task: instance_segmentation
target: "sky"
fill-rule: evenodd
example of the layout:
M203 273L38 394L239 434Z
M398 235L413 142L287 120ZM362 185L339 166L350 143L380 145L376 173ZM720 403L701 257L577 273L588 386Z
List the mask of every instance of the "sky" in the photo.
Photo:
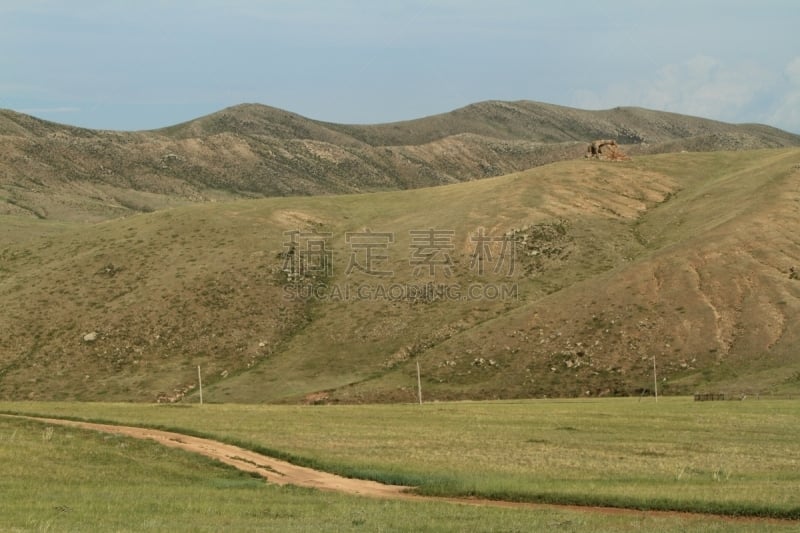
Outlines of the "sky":
M441 113L483 100L531 100L587 109L635 106L695 115L734 123L759 122L800 134L800 3L796 0L660 0L560 1L514 0L260 0L0 0L0 106L49 120L91 128L125 130L153 129L179 123L241 103L262 103L323 121L366 124L403 120Z

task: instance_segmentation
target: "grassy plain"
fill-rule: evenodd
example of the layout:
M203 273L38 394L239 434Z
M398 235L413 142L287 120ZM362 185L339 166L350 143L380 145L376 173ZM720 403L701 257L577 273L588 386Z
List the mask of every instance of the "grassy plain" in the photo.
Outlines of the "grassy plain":
M421 494L471 496L530 502L578 504L799 519L800 457L800 409L794 400L752 400L732 402L694 402L686 398L663 398L657 403L651 399L562 400L438 403L422 405L310 406L202 405L171 407L153 405L82 403L0 403L0 410L154 426L210 436L312 466L348 475L416 486Z
M572 509L543 508L525 509L481 507L440 502L412 502L376 500L296 488L274 486L209 460L148 442L26 421L0 419L0 459L4 465L0 483L0 531L287 531L636 531L792 531L794 523L720 519L706 516L597 513Z

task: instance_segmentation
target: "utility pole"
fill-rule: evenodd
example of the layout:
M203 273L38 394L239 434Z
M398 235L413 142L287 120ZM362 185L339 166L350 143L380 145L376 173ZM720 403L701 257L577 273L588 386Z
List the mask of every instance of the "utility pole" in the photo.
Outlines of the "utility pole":
M658 399L658 386L657 377L656 362L656 358L657 357L653 356L653 360L654 382L654 386L655 400L657 403Z
M416 363L417 372L418 392L419 404L422 405L423 401L422 397L421 380L420 365L418 360Z
M201 375L201 368L199 364L197 367L198 376L199 394L199 402L201 406L203 403L202 380Z

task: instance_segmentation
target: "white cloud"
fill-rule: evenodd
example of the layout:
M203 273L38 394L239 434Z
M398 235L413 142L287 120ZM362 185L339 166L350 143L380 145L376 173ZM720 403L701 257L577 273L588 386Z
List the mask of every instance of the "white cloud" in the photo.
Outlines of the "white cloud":
M800 87L800 55L789 62L785 69L785 74L788 80L793 84L798 87Z
M707 56L696 56L681 63L667 65L659 69L652 78L637 80L627 83L616 83L597 93L585 90L575 93L576 106L611 107L622 105L632 105L693 115L727 121L739 122L752 120L753 107L775 84L775 76L755 63L746 62L735 64L726 64L716 58Z
M726 63L710 56L697 56L681 63L667 65L659 69L652 78L635 80L629 83L615 83L597 91L583 90L574 92L573 105L595 109L631 105L704 117L731 122L756 122L768 124L791 132L800 133L800 56L794 58L785 65L782 75L776 74L754 63Z
M771 124L795 133L800 133L800 55L791 60L784 69L785 83L785 91L776 98L777 102L766 120Z

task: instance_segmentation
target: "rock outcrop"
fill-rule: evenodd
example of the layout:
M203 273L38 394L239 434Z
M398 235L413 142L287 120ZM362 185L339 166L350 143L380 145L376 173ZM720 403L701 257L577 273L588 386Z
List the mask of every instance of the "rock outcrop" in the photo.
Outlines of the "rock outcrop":
M613 161L625 161L630 159L619 147L616 140L611 139L607 140L595 140L588 145L585 158L592 158Z

